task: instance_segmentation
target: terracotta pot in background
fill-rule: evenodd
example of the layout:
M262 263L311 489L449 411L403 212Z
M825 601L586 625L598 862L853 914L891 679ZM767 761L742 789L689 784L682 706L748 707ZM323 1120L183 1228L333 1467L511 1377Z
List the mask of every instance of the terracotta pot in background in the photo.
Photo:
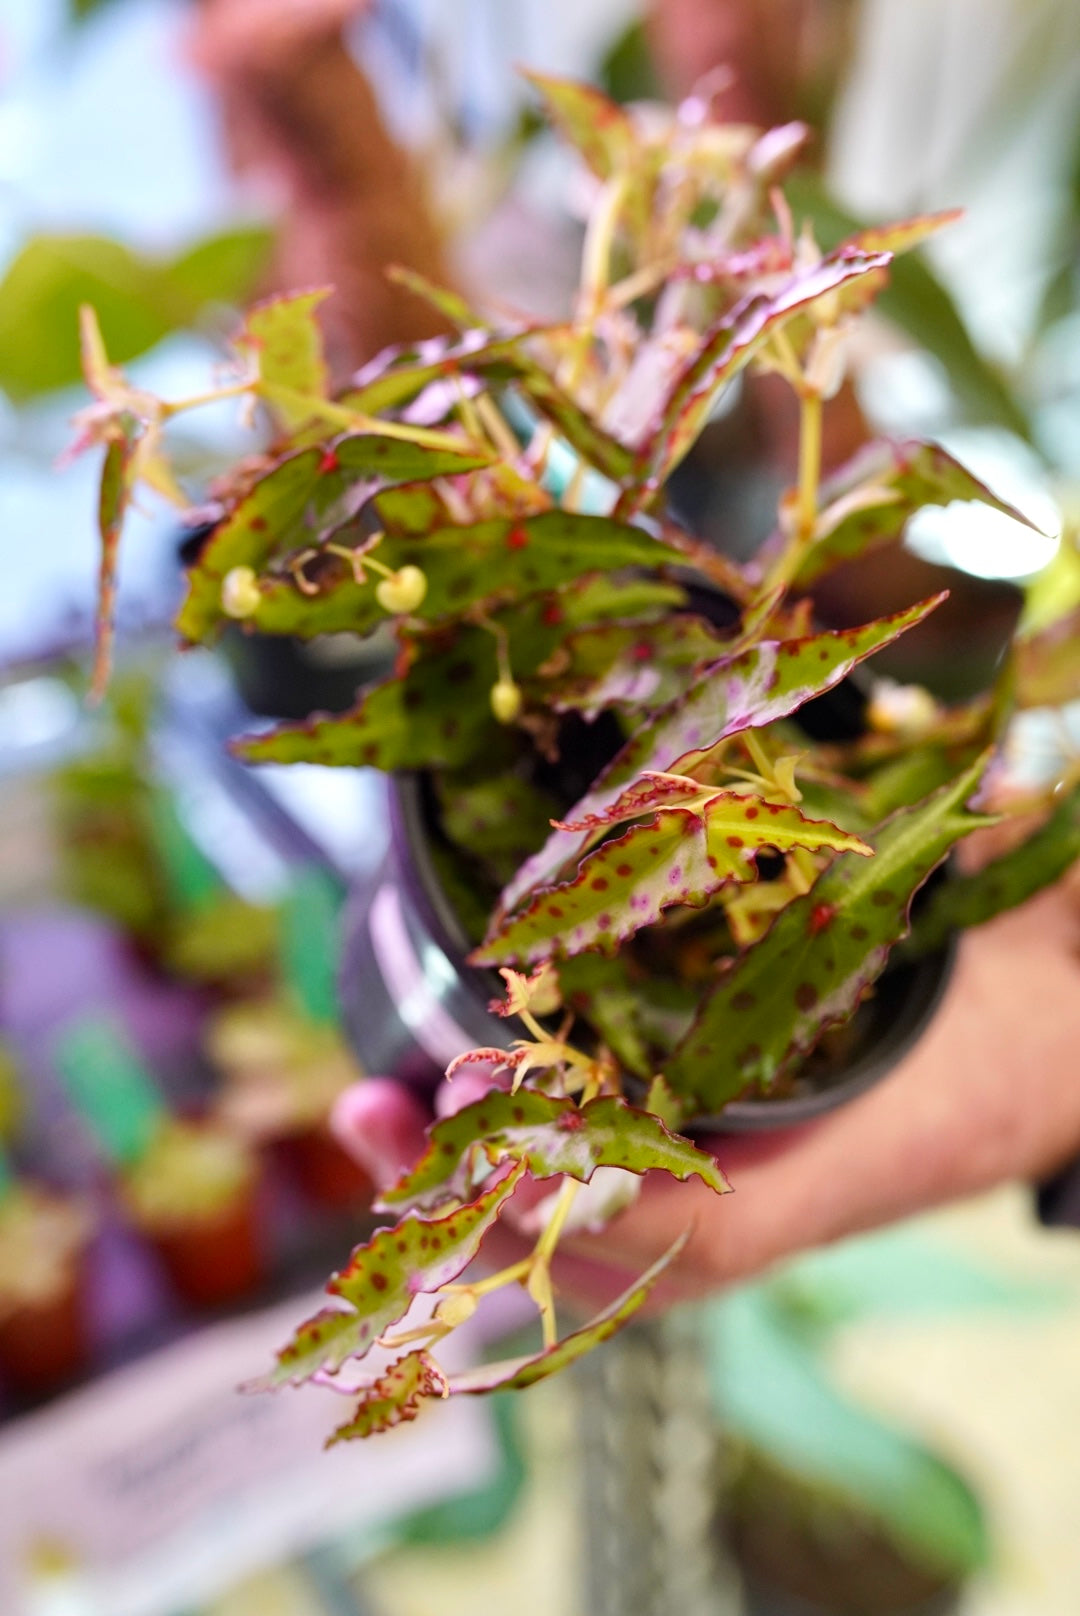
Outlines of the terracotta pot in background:
M81 1267L73 1265L66 1285L48 1298L28 1303L14 1310L0 1321L0 1374L16 1391L33 1396L45 1395L73 1380L87 1365L89 1354L83 1275Z

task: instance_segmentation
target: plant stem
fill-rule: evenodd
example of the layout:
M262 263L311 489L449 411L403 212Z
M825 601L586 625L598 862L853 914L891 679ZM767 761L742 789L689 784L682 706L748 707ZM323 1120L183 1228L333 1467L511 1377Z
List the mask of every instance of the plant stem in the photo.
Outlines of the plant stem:
M799 473L796 533L800 559L804 550L812 542L818 514L818 492L821 469L822 441L822 398L817 392L808 390L802 394L800 414Z
M799 457L794 529L786 546L762 585L762 595L787 586L796 575L807 551L814 542L818 513L818 502L821 471L823 400L818 392L804 385L800 390L800 414Z
M448 1284L441 1287L441 1292L468 1292L478 1297L488 1294L524 1278L531 1267L532 1258L528 1257L479 1281L471 1282Z
M527 1288L528 1292L540 1311L544 1345L546 1349L553 1347L558 1339L550 1272L551 1259L573 1202L581 1186L577 1180L565 1178L549 1220L538 1241L532 1256Z
M742 738L761 778L766 782L773 783L773 769L772 762L761 741L753 729L748 729L743 732Z

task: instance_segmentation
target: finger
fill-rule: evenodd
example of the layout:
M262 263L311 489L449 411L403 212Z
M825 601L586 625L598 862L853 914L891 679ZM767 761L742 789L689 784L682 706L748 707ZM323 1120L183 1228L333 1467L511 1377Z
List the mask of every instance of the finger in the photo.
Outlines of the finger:
M340 1095L331 1112L330 1126L339 1143L365 1170L380 1189L396 1181L424 1150L428 1114L416 1097L402 1084L388 1078L372 1078L352 1085Z

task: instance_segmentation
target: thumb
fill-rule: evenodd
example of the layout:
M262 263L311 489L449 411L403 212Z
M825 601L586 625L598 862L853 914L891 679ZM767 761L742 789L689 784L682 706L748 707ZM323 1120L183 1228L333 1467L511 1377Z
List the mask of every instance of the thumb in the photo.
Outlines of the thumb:
M351 1085L338 1097L330 1116L331 1130L343 1149L357 1161L380 1190L395 1182L423 1151L429 1114L408 1088L393 1079L376 1077Z

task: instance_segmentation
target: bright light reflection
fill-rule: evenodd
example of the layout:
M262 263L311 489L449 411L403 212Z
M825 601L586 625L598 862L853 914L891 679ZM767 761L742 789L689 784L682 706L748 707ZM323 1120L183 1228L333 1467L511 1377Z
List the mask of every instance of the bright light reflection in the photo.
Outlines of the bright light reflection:
M1036 455L1020 440L1005 432L975 429L941 434L941 443L1000 497L1022 512L1040 531L1035 530L997 511L976 503L956 503L944 508L932 507L919 512L908 525L905 540L908 547L926 560L943 563L984 579L1022 579L1039 572L1053 560L1061 543L1062 515L1049 491L1047 475Z

